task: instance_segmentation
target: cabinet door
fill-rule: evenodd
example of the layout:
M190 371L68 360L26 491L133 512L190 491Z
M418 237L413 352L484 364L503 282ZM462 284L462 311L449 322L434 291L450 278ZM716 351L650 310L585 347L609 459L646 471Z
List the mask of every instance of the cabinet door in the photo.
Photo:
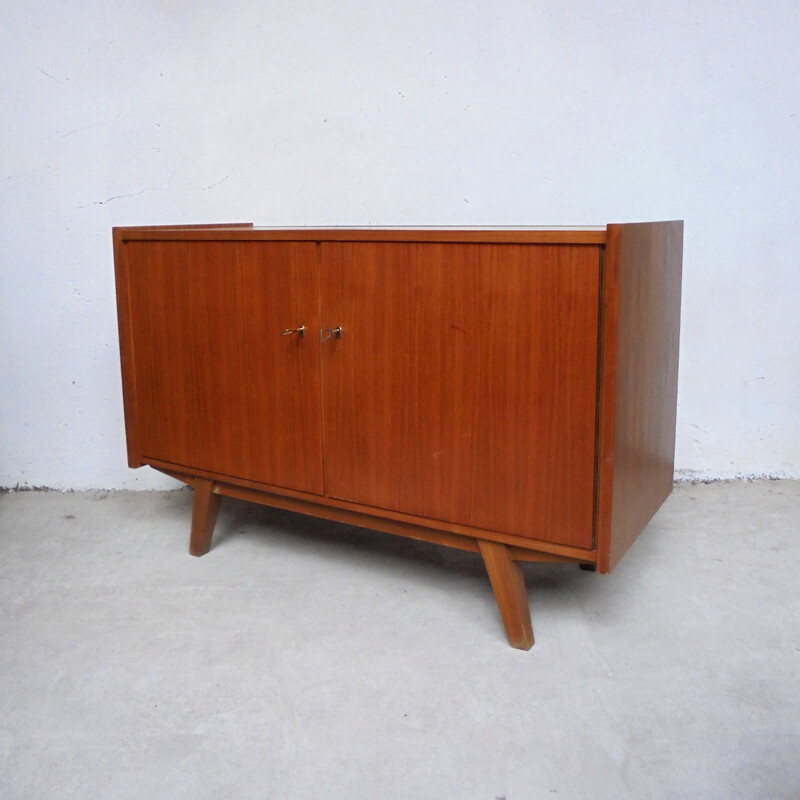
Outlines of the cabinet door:
M217 474L318 493L322 492L322 473L318 318L319 269L316 244L272 242L131 241L125 245L134 362L138 448L143 460L153 459ZM306 336L280 334L283 330L306 325Z
M585 547L592 546L600 252L595 246L485 244L327 243L322 250L323 326L342 326L342 336L323 343L326 492L332 496L384 508L554 542Z

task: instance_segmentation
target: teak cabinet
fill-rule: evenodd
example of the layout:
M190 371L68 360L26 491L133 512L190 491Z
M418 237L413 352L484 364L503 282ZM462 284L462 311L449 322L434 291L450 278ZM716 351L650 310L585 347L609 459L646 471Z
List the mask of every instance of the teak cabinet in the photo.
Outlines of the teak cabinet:
M649 520L672 488L677 378L682 222L662 222L559 229L378 229L279 230L240 225L114 228L114 243L128 458L131 467L147 464L195 487L190 552L202 556L209 548L221 496L230 496L481 553L511 645L527 649L534 641L519 561L562 561L608 573Z

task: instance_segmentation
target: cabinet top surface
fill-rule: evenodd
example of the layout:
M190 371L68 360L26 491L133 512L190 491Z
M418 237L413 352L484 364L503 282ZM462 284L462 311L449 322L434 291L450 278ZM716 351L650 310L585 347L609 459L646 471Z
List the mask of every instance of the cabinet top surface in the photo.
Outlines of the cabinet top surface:
M255 227L249 224L222 225L117 227L114 234L122 241L194 240L211 241L328 241L443 242L577 244L606 244L606 226L478 227L313 227L291 228Z

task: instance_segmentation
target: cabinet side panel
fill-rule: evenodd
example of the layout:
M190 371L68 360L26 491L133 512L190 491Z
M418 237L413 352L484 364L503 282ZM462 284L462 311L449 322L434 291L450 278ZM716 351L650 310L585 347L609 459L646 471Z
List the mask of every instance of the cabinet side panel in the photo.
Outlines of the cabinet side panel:
M674 464L683 229L682 221L609 226L603 285L603 351L601 372L597 531L599 569L604 572L611 570L672 491Z
M124 412L126 434L128 466L139 467L144 463L141 459L138 441L138 430L136 410L136 388L129 288L129 266L125 258L124 229L114 228L113 236L117 311Z

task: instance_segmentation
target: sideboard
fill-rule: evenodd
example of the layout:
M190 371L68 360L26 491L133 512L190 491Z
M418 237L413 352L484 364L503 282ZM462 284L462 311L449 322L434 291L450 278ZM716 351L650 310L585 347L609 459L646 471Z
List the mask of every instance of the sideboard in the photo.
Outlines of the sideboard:
M613 568L671 491L673 481L683 223L674 221L575 228L275 229L245 225L118 227L113 234L128 462L131 467L149 465L194 487L190 553L200 556L209 550L221 498L228 496L469 551L482 555L510 645L527 650L534 640L520 561L565 562L605 574Z

